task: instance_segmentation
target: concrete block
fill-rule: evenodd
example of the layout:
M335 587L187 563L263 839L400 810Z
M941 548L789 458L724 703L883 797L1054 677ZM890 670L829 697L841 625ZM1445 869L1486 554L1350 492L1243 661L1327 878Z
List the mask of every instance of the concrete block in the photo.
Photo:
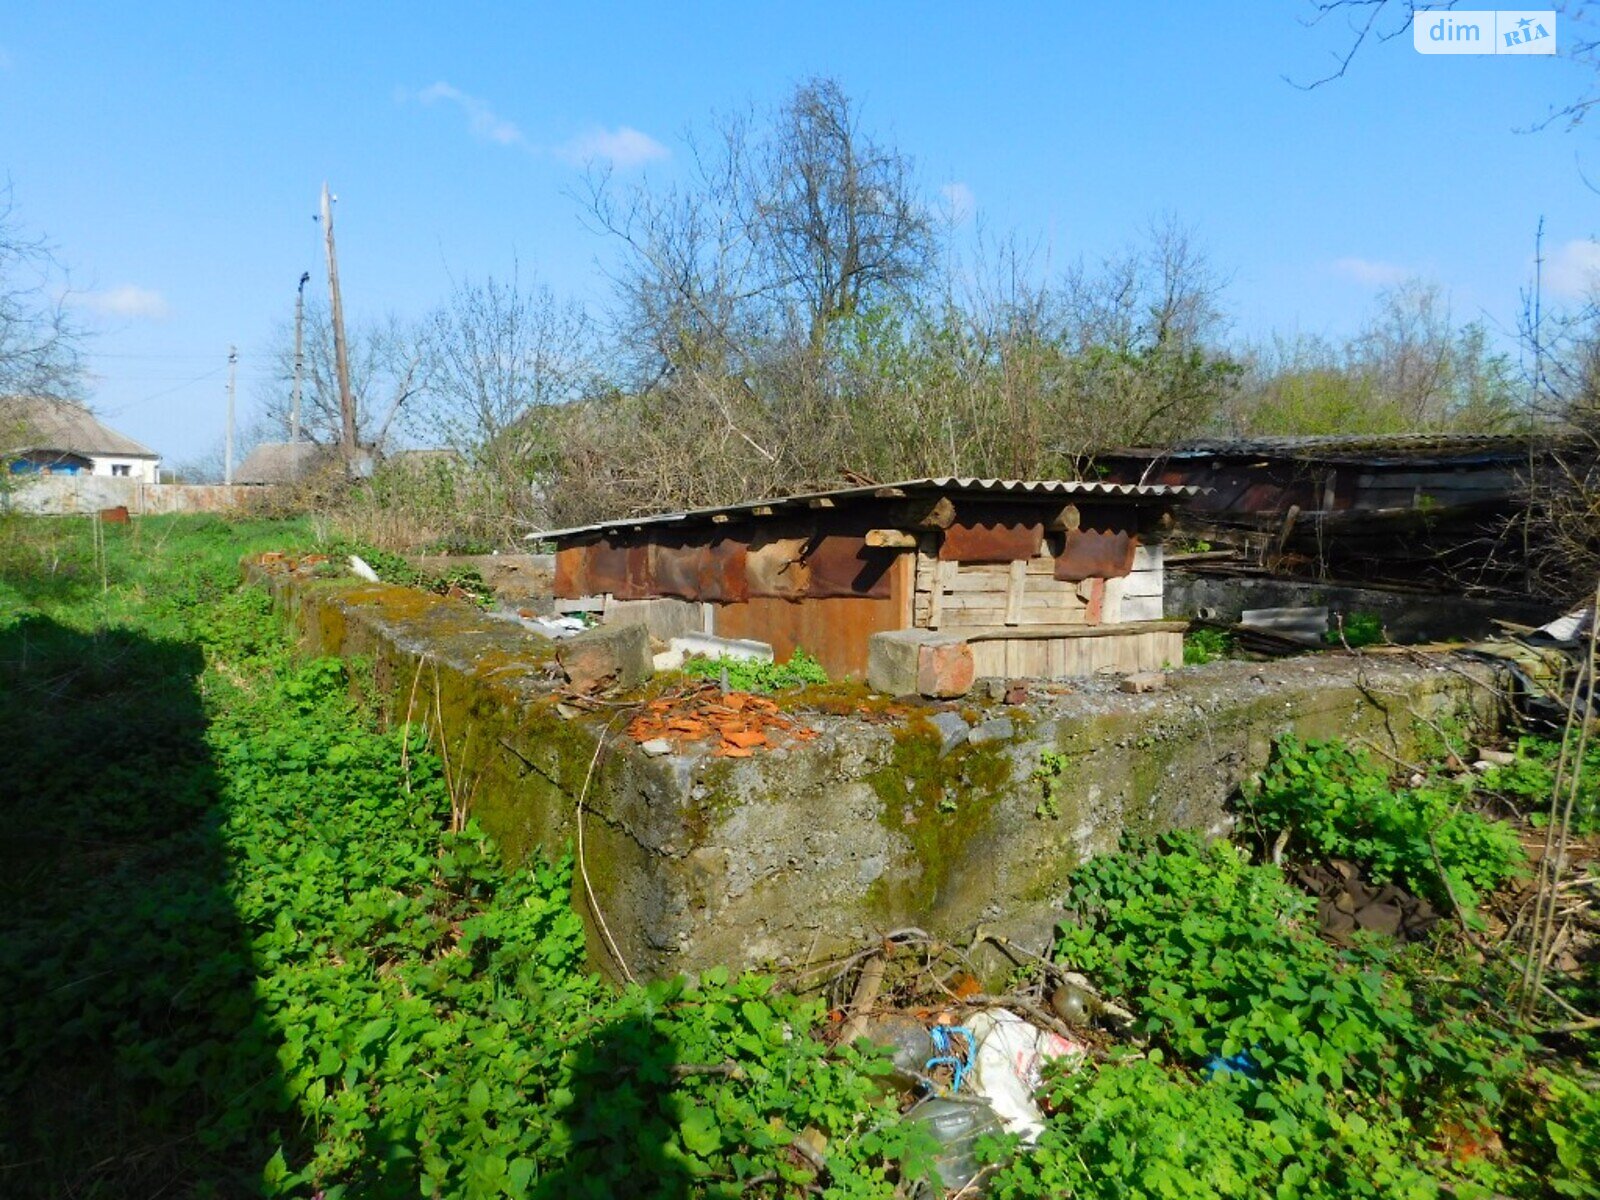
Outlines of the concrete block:
M945 711L936 713L930 718L930 722L941 734L941 756L948 754L968 738L969 726L965 718L958 712Z
M1124 693L1139 694L1165 690L1167 680L1161 671L1141 671L1124 676L1119 684L1119 689Z
M970 645L957 635L922 629L912 629L879 633L870 636L868 647L868 683L874 690L892 695L918 694L934 698L952 698L964 695L971 689L975 674Z
M599 626L560 642L557 658L570 686L581 692L594 692L613 687L627 688L637 686L653 674L648 632L642 624L617 626Z
M968 737L969 744L977 746L993 742L1013 740L1016 733L1016 725L1010 717L999 717L985 721L973 728Z

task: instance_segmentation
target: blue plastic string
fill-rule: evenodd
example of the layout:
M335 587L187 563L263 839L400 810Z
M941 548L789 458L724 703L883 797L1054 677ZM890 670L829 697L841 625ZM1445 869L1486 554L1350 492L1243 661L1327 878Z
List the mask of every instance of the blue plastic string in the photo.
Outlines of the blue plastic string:
M949 1065L952 1069L951 1092L959 1091L965 1076L975 1063L976 1038L968 1027L936 1025L929 1029L937 1054L925 1063L925 1071L930 1073L938 1066ZM965 1052L957 1054L953 1035L961 1035L964 1040Z

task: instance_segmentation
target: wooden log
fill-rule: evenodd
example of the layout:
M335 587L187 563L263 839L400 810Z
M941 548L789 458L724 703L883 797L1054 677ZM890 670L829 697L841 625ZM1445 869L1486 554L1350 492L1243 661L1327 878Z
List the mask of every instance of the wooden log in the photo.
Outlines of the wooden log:
M880 528L868 530L865 536L865 542L868 547L879 548L914 549L917 545L917 537L914 533L895 529Z

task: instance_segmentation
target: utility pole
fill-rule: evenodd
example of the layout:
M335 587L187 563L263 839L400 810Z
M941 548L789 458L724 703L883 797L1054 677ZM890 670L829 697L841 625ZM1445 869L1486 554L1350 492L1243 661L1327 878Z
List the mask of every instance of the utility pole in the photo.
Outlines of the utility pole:
M309 272L303 272L298 285L295 315L295 339L293 385L289 442L294 443L300 440L301 395L303 368L303 315L304 289L310 278Z
M237 354L235 347L230 346L228 359L229 371L227 394L227 408L224 473L224 482L230 486L233 482L235 399Z
M354 400L350 388L348 359L335 248L332 208L333 199L325 181L321 196L321 218L324 229L329 281L331 313L339 391L342 432L342 448L347 474L353 472L358 448Z

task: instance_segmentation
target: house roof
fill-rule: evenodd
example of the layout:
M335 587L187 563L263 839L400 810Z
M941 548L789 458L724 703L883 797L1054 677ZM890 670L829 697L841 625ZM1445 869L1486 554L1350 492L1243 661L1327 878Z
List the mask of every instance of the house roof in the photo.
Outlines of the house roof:
M91 456L116 456L156 459L160 456L148 447L105 426L83 406L75 402L44 396L0 396L0 436L13 452L55 452Z
M296 481L315 471L334 457L335 452L316 443L301 441L262 443L253 448L234 472L234 482L245 484L270 484Z
M869 499L886 500L925 496L941 496L1000 499L1058 496L1087 496L1134 501L1189 498L1203 489L1191 486L1126 484L1072 480L1009 480L966 477L932 477L920 479L808 493L639 517L625 517L579 526L542 531L527 535L529 540L547 540L590 534L699 523L720 517L769 516L779 512L836 506L841 501Z
M1376 465L1431 461L1491 461L1524 458L1535 440L1527 435L1432 433L1384 435L1319 435L1197 439L1166 447L1126 447L1100 453L1102 461L1122 458L1143 460L1218 457L1272 457L1314 461L1350 461Z

